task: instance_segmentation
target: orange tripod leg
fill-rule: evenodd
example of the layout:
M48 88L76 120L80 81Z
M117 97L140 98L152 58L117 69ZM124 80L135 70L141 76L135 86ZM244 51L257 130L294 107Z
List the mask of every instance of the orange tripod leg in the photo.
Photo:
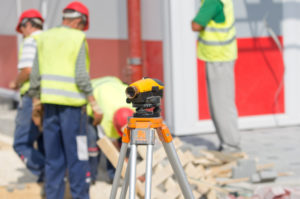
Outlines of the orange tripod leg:
M161 142L169 143L172 142L173 139L168 127L164 124L163 123L160 129L158 129L158 134Z

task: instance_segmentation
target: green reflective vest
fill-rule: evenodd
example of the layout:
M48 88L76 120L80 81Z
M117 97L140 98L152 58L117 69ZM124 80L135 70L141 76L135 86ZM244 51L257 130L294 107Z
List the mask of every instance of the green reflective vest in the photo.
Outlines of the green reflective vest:
M125 92L127 85L122 83L122 81L115 77L107 76L109 77L104 77L92 80L93 92L95 98L99 106L103 112L103 118L101 122L101 126L102 126L104 130L106 135L111 138L118 138L120 137L116 129L113 124L113 117L115 112L120 108L125 107L132 108L132 105L126 103L126 96ZM91 109L89 105L87 109L90 116L91 116Z
M41 77L41 102L43 103L72 106L81 106L87 103L85 95L80 91L75 82L75 73L77 57L83 42L85 42L86 48L86 69L89 73L89 59L87 45L85 36L83 32L78 30L66 27L57 27L41 33L36 39L37 40L38 52L39 70Z
M237 57L236 31L234 24L234 11L233 7L232 0L221 0L224 5L225 22L221 23L216 23L215 21L211 20L204 29L203 31L200 31L198 39L198 58L204 61L212 62L225 61L234 61Z

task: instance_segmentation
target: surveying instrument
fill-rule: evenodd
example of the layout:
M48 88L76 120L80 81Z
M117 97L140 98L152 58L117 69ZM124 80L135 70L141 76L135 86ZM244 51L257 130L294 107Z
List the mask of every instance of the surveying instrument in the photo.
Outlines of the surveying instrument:
M156 79L145 78L131 84L126 90L127 100L126 98L127 103L131 103L137 109L133 116L128 118L128 123L124 130L122 137L122 144L111 191L110 199L115 199L120 181L120 177L129 143L130 145L130 150L129 163L126 169L124 181L121 192L120 199L125 199L129 185L129 199L135 199L136 190L136 172L137 150L137 145L147 145L145 185L145 199L151 199L152 168L153 148L155 141L155 132L157 133L166 153L175 175L179 183L180 187L185 199L194 199L192 192L172 141L172 135L160 116L160 102L163 95L163 89L164 87L162 82Z

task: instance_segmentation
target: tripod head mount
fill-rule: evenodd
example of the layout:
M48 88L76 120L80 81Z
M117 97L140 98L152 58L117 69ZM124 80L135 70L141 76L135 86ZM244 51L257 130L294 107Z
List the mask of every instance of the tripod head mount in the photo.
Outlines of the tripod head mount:
M151 78L144 77L144 78L133 83L129 85L126 89L126 93L127 97L126 102L128 103L132 103L133 107L137 108L135 114L134 112L134 117L160 117L160 111L161 113L160 105L161 99L163 96L163 90L164 86L162 82L159 80Z

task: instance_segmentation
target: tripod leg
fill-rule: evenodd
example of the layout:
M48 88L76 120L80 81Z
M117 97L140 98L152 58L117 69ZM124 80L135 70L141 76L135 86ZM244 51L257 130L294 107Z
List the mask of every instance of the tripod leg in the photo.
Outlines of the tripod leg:
M173 142L165 143L167 142L162 142L163 144L163 146L167 154L167 156L175 174L176 178L177 178L181 189L185 199L194 199L194 197L191 189L186 176L175 149Z
M131 144L131 146L130 151L131 149L130 156L130 176L129 183L130 181L129 188L129 199L135 199L135 194L136 178L136 167L137 151L137 145L133 144Z
M117 191L119 184L121 173L123 166L124 160L125 162L126 152L128 147L128 143L122 143L121 150L120 148L120 153L117 165L115 174L111 191L110 198L111 199L115 199L116 197Z
M153 151L153 145L149 144L148 146L147 144L147 153L146 170L146 174L145 191L145 199L151 199L151 189L152 173L152 167Z
M130 163L127 165L125 176L124 178L124 182L122 186L120 197L120 199L125 199L126 197L127 192L129 183L129 177ZM130 154L129 160L131 159L131 155Z

